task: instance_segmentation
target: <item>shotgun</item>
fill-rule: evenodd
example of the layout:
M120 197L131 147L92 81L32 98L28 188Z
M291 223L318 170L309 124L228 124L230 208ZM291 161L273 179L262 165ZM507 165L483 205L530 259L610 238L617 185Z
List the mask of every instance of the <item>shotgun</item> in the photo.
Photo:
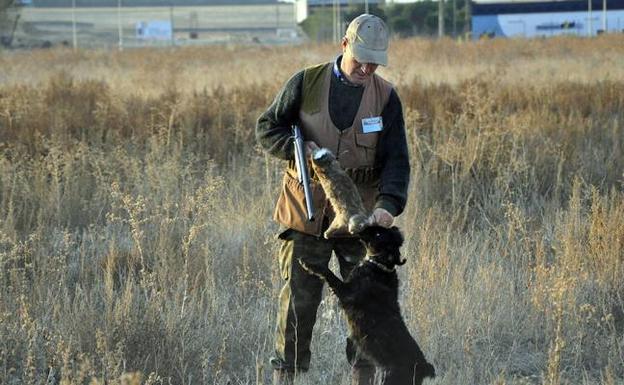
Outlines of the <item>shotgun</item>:
M306 208L308 221L314 221L314 210L310 186L310 182L303 139L300 129L297 125L293 125L292 128L293 139L295 154L295 160L299 183L303 186L304 191Z

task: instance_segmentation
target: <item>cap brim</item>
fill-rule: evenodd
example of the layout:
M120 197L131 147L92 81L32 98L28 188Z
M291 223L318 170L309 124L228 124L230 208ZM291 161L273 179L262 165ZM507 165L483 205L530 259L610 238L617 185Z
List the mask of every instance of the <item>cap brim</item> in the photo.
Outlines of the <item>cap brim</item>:
M356 43L357 44L349 44L349 48L353 57L360 63L371 63L380 65L387 66L388 60L387 50L373 50L365 48L360 45Z

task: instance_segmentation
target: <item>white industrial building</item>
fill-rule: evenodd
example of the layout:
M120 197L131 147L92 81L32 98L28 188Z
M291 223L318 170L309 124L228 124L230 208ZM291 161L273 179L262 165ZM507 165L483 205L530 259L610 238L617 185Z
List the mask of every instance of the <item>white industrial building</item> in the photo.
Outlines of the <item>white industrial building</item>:
M518 2L495 3L489 2L472 2L472 34L474 40L485 37L543 37L563 35L593 36L605 32L609 33L624 32L624 0L568 0L564 1Z

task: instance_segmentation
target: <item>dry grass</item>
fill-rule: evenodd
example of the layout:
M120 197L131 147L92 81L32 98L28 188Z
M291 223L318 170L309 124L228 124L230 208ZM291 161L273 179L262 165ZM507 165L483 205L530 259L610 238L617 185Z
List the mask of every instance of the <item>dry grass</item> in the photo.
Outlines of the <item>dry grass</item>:
M253 123L289 75L302 66L331 58L336 51L330 46L292 48L224 47L116 52L59 50L0 54L0 274L0 384L42 384L54 375L63 384L226 384L262 384L272 344L276 292L281 284L274 259L276 226L270 220L282 165L264 155L254 144ZM508 40L467 43L414 40L394 42L391 67L383 72L396 83L404 104L413 168L410 201L400 223L407 236L407 265L401 270L403 310L411 329L438 370L437 384L620 384L624 382L624 155L624 70L624 37L609 36L596 39ZM345 326L332 296L325 297L314 338L313 369L301 384L349 383L343 349Z

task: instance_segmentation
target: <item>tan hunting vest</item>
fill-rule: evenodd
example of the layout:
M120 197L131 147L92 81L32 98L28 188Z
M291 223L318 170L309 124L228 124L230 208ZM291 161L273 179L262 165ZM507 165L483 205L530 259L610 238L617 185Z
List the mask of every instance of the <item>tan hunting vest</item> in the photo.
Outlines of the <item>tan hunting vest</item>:
M332 122L329 111L329 93L333 63L327 63L304 69L302 100L299 116L301 132L305 141L313 141L321 147L327 148L337 155L338 161L355 182L367 210L372 211L378 191L378 183L379 179L374 170L375 155L379 132L362 133L362 119L380 116L389 98L392 88L390 83L374 74L365 86L360 105L351 127L341 131ZM289 162L283 180L282 188L274 212L274 219L283 226L311 235L320 236L324 217L333 218L333 211L320 184L312 176L311 187L316 220L310 222L307 219L303 188L298 182L296 169L293 162Z

